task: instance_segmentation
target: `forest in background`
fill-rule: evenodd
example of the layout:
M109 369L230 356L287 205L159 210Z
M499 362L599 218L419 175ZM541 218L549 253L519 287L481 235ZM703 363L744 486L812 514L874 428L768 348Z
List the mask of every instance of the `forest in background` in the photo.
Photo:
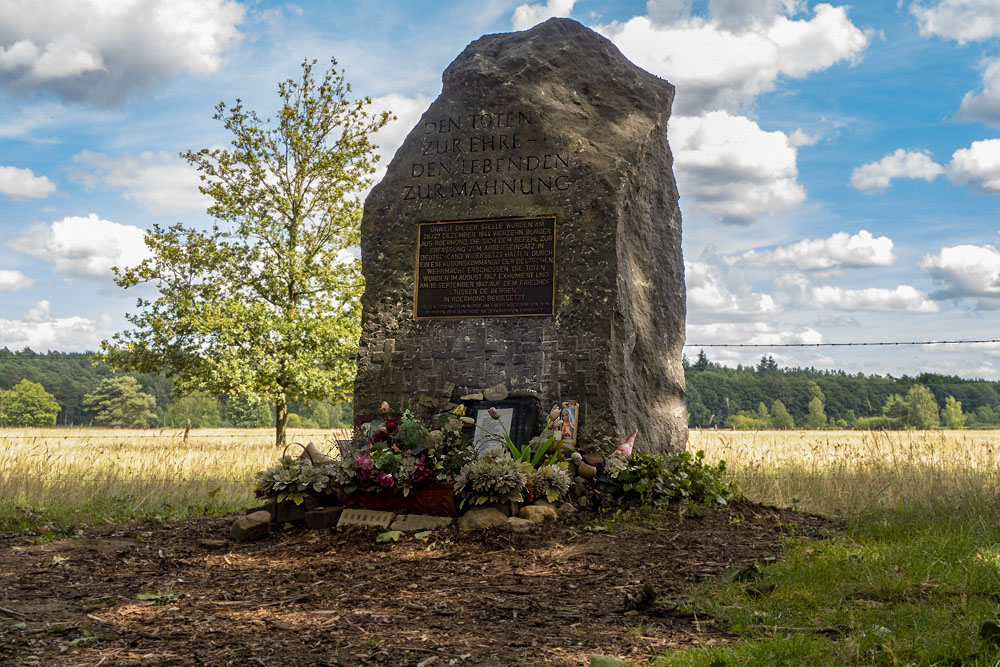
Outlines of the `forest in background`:
M95 363L93 353L65 352L37 353L27 348L17 353L3 347L0 351L0 426L27 425L11 423L11 419L3 419L5 398L24 380L41 385L59 404L54 426L87 426L112 425L101 423L101 404L88 404L87 397L95 395L102 386L102 381L123 376L136 378L139 393L152 397L148 410L136 412L149 418L129 425L137 427L185 427L190 419L192 428L225 427L253 428L274 426L273 408L265 404L250 404L224 396L217 397L202 393L181 397L172 396L173 382L163 374L137 373L119 373L103 363ZM310 405L299 403L289 404L289 427L334 428L348 427L352 424L353 406L349 403L316 402Z
M1000 425L1000 382L927 373L901 377L857 374L808 368L780 368L772 357L764 356L756 366L725 367L714 362L702 350L694 362L684 358L690 426L700 428L770 429L807 428L994 428ZM125 376L135 378L138 392L148 397L145 423L130 426L185 427L189 419L193 428L228 426L245 428L273 426L273 408L201 393L183 397L172 396L173 381L161 374L119 373L95 361L92 353L37 352L27 349L15 353L4 347L0 351L0 420L5 425L22 425L3 418L5 400L23 380L39 384L59 405L54 426L102 426L101 403L93 398L106 380ZM351 403L314 402L290 404L290 427L334 428L351 426L353 409Z
M993 428L1000 425L1000 382L928 373L898 377L805 368L780 368L771 356L763 356L756 366L725 367L711 361L702 349L694 362L684 360L690 426L703 428L724 427L741 429L784 428L933 428L939 426L954 428Z

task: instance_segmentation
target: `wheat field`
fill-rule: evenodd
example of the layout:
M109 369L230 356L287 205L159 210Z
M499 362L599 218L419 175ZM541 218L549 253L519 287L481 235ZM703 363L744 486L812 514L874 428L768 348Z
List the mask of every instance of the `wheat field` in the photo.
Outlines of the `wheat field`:
M0 429L0 531L42 526L68 531L80 525L104 521L119 521L139 517L176 517L235 510L253 504L253 480L256 472L275 463L281 453L275 446L273 429L193 429L185 440L183 430L129 430L72 428ZM337 450L337 439L350 437L347 431L288 429L289 453L299 454L298 444L315 443L322 451Z
M1000 430L868 431L728 431L692 430L689 434L689 451L704 450L708 461L725 460L735 482L747 497L766 503L830 515L854 516L870 510L905 508L920 510L949 506L959 509L999 508Z
M0 532L30 528L69 532L82 525L139 518L177 517L236 510L253 504L253 478L257 471L274 464L281 452L274 447L272 429L193 429L185 441L183 430L50 429L0 429ZM942 505L998 508L998 471L1000 467L1000 431L763 431L759 432L691 430L688 450L704 450L709 461L725 460L740 491L753 500L831 515L853 516L874 509ZM313 442L323 451L337 452L337 440L348 437L347 431L290 429L289 443ZM300 451L294 443L289 452Z

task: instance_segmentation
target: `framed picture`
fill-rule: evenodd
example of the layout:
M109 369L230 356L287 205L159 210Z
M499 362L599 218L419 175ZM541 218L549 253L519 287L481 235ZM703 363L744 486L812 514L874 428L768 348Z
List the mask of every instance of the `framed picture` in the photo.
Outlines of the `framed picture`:
M493 419L485 409L476 412L476 428L473 442L479 458L486 449L499 445L504 447L504 430L510 433L514 416L514 408L499 408L498 411L500 416L499 420Z
M579 407L576 401L569 400L562 403L562 409L560 417L563 422L562 430L563 434L563 443L573 445L575 445L577 437L579 422Z

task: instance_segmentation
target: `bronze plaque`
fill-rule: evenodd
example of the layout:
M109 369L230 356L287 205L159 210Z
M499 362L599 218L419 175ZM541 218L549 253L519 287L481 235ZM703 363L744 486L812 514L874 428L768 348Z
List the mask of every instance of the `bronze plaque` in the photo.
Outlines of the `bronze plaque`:
M460 318L508 316L550 316L554 314L555 217L531 217L424 223L419 223L415 296L415 318Z

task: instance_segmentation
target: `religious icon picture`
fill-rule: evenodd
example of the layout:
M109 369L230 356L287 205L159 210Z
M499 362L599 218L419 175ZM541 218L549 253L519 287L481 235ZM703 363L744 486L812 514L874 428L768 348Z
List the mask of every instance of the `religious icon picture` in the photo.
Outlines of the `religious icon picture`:
M562 428L563 438L562 442L565 444L575 445L577 436L579 413L578 409L579 407L577 401L563 401L560 417L563 423Z

